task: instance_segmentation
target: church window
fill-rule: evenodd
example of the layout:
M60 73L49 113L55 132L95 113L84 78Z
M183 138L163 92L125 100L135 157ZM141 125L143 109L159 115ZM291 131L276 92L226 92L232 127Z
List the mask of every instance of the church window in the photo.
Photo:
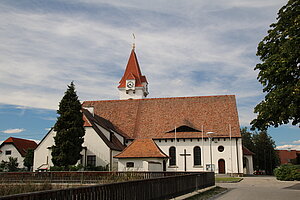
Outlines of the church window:
M224 150L224 146L220 145L219 147L218 145L218 150L219 152L223 152Z
M127 162L126 165L127 168L134 167L134 162Z
M224 138L224 141L226 141L226 138Z
M165 142L167 142L167 139L165 139Z
M96 166L96 156L94 155L88 155L87 158L87 165L90 166Z
M199 165L201 165L201 148L198 146L194 147L194 151L193 149L194 155L194 166Z
M175 165L176 165L176 148L174 147L170 147L169 150L169 155L170 159L169 160L169 164L170 166Z
M161 142L161 139L159 139L159 142Z
M173 139L171 139L171 142L173 142Z
M11 150L6 150L5 153L5 155L11 155Z
M183 142L185 142L185 139L183 139Z
M181 141L179 140L181 139L177 139L177 142Z
M194 139L190 139L191 143L193 140Z

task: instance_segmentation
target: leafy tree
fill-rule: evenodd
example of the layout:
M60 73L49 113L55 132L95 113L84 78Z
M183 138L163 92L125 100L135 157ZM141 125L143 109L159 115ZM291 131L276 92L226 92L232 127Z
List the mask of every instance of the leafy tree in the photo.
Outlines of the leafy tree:
M12 172L17 171L19 170L18 165L17 158L9 157L9 161L6 161L2 160L0 164L0 171L7 171Z
M18 171L19 170L18 167L18 163L17 158L9 157L9 161L7 163L7 168L9 172Z
M242 142L243 146L244 146L251 151L254 152L255 149L253 141L253 135L249 130L248 132L247 127L243 127L242 129L241 127Z
M270 25L271 29L268 31L268 35L259 43L258 47L257 54L262 62L256 65L255 70L259 70L258 79L263 86L263 92L267 93L264 100L257 105L253 111L259 115L251 123L253 131L256 127L260 130L265 130L270 126L278 127L279 125L286 124L290 122L294 125L300 124L300 0L289 0L287 4L280 9L278 13L277 22Z
M268 135L266 131L261 131L261 132L253 134L253 138L252 138L254 145L254 154L255 152L253 163L254 161L254 166L256 170L262 169L261 170L266 170L266 174L273 174L273 171L278 164L279 163L279 159L277 154L275 150L275 143L273 139Z
M56 123L54 127L54 131L56 131L56 135L54 138L55 144L52 148L52 161L55 166L62 166L66 169L68 169L68 166L76 164L81 157L82 145L84 140L85 130L83 126L84 122L83 117L81 110L81 104L76 93L74 85L72 81L66 92L59 105L59 109L57 112L59 116Z
M242 142L243 146L244 146L255 154L253 156L254 169L257 170L265 170L267 174L272 174L274 169L279 163L279 159L277 154L275 150L275 143L272 139L267 133L266 131L258 132L260 133L255 132L253 133L249 131L246 127L242 128L241 127Z
M33 166L34 156L34 150L32 149L28 149L24 159L23 162L24 162L24 166L27 167L28 171L30 171L32 166Z

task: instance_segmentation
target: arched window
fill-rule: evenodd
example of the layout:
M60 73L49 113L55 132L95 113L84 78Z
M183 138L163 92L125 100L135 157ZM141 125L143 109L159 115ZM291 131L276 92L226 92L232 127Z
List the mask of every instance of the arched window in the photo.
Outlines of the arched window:
M169 164L170 166L175 165L176 165L176 148L174 147L170 147L169 150L169 155L170 159L169 160Z
M194 155L194 166L199 165L201 165L201 150L199 146L194 147L194 151L193 149Z

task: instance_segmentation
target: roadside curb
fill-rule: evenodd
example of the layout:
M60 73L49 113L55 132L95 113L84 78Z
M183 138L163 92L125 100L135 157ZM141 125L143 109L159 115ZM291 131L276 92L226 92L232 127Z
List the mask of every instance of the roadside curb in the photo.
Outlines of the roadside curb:
M220 193L215 195L212 197L206 200L213 200L228 192L232 189L230 189L226 188L226 190Z
M234 181L218 181L215 183L237 183L242 181L243 179L242 177L240 180Z
M197 195L201 193L212 189L216 187L216 185L212 186L202 189L196 191L180 196L170 199L172 200L183 200L193 196Z

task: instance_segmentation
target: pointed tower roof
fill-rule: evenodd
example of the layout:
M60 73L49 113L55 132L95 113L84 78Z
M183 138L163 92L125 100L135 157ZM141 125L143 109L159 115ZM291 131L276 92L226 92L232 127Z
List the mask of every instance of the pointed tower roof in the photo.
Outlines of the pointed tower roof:
M136 87L140 87L144 86L142 84L143 82L147 82L146 77L142 75L137 58L137 57L133 48L130 55L126 69L122 78L119 83L118 89L119 88L127 87L126 86L126 80L135 80L136 82Z

